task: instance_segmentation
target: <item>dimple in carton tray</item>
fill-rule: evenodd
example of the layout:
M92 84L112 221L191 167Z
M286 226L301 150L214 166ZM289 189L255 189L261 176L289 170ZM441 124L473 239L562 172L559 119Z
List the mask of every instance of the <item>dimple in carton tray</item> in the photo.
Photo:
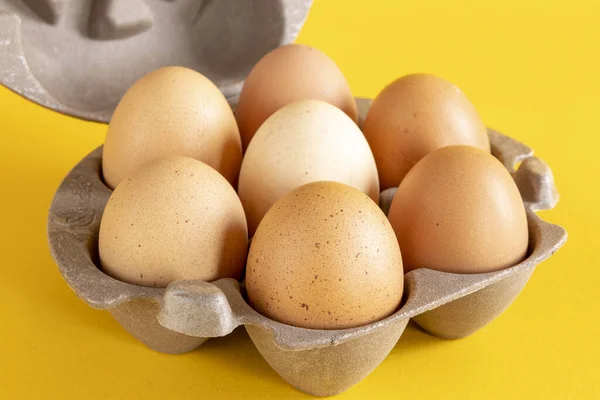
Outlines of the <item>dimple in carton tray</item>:
M422 329L433 335L444 338L459 338L472 334L493 320L510 305L524 287L537 265L552 255L565 242L567 235L563 228L543 221L534 212L555 207L558 200L551 169L526 146L493 130L488 130L492 152L512 174L526 206L529 231L529 248L527 258L515 266L496 272L477 274L456 274L421 268L405 274L404 299L400 309L385 319L360 327L336 330L320 330L300 328L280 323L263 316L251 308L246 300L243 285L229 277L212 282L194 281L174 281L165 289L136 286L116 280L102 272L98 259L97 245L100 220L111 191L102 181L101 163L102 149L98 148L83 159L66 177L56 192L49 212L48 233L51 251L65 280L81 299L96 309L108 310L127 331L156 351L175 354L194 350L209 338L225 336L242 324L262 356L281 377L298 389L312 395L327 396L343 392L364 378L382 362L398 341L411 317ZM380 207L387 213L395 188L382 192ZM366 114L371 100L356 99L362 119Z

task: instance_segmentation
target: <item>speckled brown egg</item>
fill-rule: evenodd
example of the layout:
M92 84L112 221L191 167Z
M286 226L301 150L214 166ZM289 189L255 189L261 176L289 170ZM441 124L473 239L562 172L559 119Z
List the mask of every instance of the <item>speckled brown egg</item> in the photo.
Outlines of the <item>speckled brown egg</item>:
M296 44L290 44L278 48L265 55L253 68L245 81L236 110L236 115L244 148L246 148L257 130L266 119L280 108L295 101L311 99L326 101L343 110L352 120L357 121L357 112L356 105L347 81L338 67L327 55L318 50L308 46Z
M403 271L400 250L392 229L384 214L367 195L346 185L334 182L316 182L301 186L280 199L264 217L253 239L247 262L246 281L248 296L253 307L262 314L277 321L299 327L319 329L337 329L361 326L387 317L399 308L403 290Z
M329 103L315 100L306 100L290 104L277 111L262 125L248 148L244 157L240 174L238 192L246 213L251 236L268 209L281 197L291 190L306 183L325 180L341 182L367 193L376 203L379 198L379 188L376 165L368 144L357 125L343 112Z
M375 99L366 117L362 130L372 149L378 168L381 190L397 187L408 172L422 157L439 148L450 145L470 145L489 152L490 147L486 129L474 106L460 89L451 83L439 77L428 74L412 74L398 79L386 87Z
M99 236L99 253L101 265L105 272L119 280L138 285L164 287L174 280L195 279L210 281L225 277L240 279L244 268L248 243L246 222L242 206L233 188L220 174L206 164L191 158L175 156L149 163L118 185L106 205L101 222Z
M218 170L235 188L242 157L241 141L233 112L224 96L212 82L201 74L191 69L180 67L165 67L152 72L144 76L129 89L119 103L110 121L103 150L103 175L108 186L115 188L124 177L133 174L137 168L149 161L174 155L188 156L199 160Z
M480 273L498 270L513 266L524 259L528 246L528 226L524 205L516 184L509 173L500 162L487 152L470 146L450 146L435 151L424 157L405 177L393 199L388 217L396 233L402 252L404 267L408 271L421 267L456 273Z

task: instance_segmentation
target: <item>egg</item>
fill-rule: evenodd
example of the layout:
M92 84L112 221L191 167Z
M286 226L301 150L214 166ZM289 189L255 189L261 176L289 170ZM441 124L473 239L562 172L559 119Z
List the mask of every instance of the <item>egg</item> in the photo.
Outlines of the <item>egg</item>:
M310 99L320 100L328 102L343 110L352 120L357 121L357 107L347 81L338 67L326 54L314 48L297 44L291 44L274 49L263 57L253 68L247 78L242 89L236 111L236 116L245 150L257 130L267 118L283 106L296 101Z
M132 174L142 165L153 160L173 155L188 156L199 160L209 165L221 173L232 185L236 185L242 158L241 141L234 115L225 97L213 83L198 72L182 67L165 67L152 72L143 77L129 89L119 103L110 121L103 150L102 166L105 183L114 189L124 177Z
M470 145L489 152L490 146L485 126L473 105L461 90L446 80L430 74L415 74L402 77L387 86L375 99L367 115L362 128L373 152L377 165L382 190L392 187L397 187L408 172L422 157L439 148L450 145Z
M500 162L487 152L471 146L449 146L435 151L421 159L405 177L393 199L388 216L399 242L406 271L422 267L440 271L459 273L481 273L499 270L516 265L525 258L528 247L528 225L524 205L516 184L509 173Z
M238 192L246 213L250 235L252 235L265 214L277 200L291 190L306 183L324 180L341 182L364 192L377 202L379 197L379 187L375 162L368 144L357 125L343 112L329 103L315 100L308 100L292 103L282 108L268 118L257 132L246 152L241 167Z
M233 188L218 172L202 162L186 157L173 156L149 163L119 184L112 194L105 208L101 221L99 235L99 255L102 268L106 273L119 280L136 285L164 287L174 280L195 279L210 281L226 277L239 279L244 269L248 243L247 228L242 206Z
M340 329L360 326L380 320L395 312L400 306L403 289L402 257L393 230L383 213L371 199L361 192L344 184L333 182L313 182L295 189L279 200L265 216L254 237L249 252L246 275L246 288L251 305L260 313L274 320L298 327L318 329Z

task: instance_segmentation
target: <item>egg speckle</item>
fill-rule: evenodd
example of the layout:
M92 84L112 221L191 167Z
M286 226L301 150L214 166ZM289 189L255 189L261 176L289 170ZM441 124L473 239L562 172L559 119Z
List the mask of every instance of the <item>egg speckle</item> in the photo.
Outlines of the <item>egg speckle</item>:
M297 188L278 201L265 216L253 239L248 259L246 282L249 299L259 312L278 321L296 326L319 329L337 329L363 325L382 319L398 309L402 297L403 283L402 260L394 233L384 214L368 196L346 185L334 182L315 182Z

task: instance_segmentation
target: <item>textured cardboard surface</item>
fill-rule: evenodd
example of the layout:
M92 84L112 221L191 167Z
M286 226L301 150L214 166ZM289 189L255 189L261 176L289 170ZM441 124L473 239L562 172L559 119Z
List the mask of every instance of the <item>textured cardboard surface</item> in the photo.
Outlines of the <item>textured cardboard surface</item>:
M171 354L178 354L188 352L199 347L208 338L196 337L190 336L170 330L160 325L156 317L160 308L160 304L150 299L136 299L121 304L118 306L109 310L112 316L130 333L145 344L150 348L159 352Z
M507 308L519 294L524 287L534 270L533 266L514 274L471 294L414 317L414 321L423 329L433 335L444 338L453 339L464 337L470 335L489 323Z
M361 380L376 368L385 358L393 348L403 332L409 319L405 318L398 320L392 324L371 334L335 346L311 348L302 350L282 349L276 345L270 332L252 324L245 325L246 329L256 347L272 368L286 381L301 391L318 396L328 396L341 393Z
M231 279L222 279L211 283L195 281L175 281L165 289L146 288L122 283L104 274L97 266L97 235L102 211L111 192L100 179L101 147L81 161L68 175L57 191L49 213L48 232L51 251L67 283L80 297L94 308L110 310L127 329L152 348L167 353L175 353L193 349L207 338L227 335L239 325L245 325L253 341L265 359L286 381L303 391L316 395L332 395L342 392L360 381L381 362L393 347L409 319L413 318L427 331L441 337L455 338L468 335L490 322L510 304L522 289L537 264L551 256L566 240L566 233L561 227L544 222L533 211L552 207L558 198L550 169L539 159L532 157L531 149L495 131L489 131L493 152L513 174L526 204L530 235L530 254L524 261L513 267L500 271L482 274L453 274L424 269L418 269L405 274L405 303L396 313L380 321L361 327L338 330L311 330L282 324L260 315L247 304L238 283ZM363 113L368 110L369 100L357 99ZM383 196L382 204L389 203L393 190ZM514 166L521 161L519 169L514 172Z
M0 83L27 98L51 109L82 118L104 122L108 122L116 105L127 89L143 75L162 66L181 65L200 71L218 85L231 104L235 104L246 76L257 61L269 51L281 45L294 41L307 16L313 0L264 0L257 2L226 0L213 1L167 0L104 1L82 0L0 0Z

